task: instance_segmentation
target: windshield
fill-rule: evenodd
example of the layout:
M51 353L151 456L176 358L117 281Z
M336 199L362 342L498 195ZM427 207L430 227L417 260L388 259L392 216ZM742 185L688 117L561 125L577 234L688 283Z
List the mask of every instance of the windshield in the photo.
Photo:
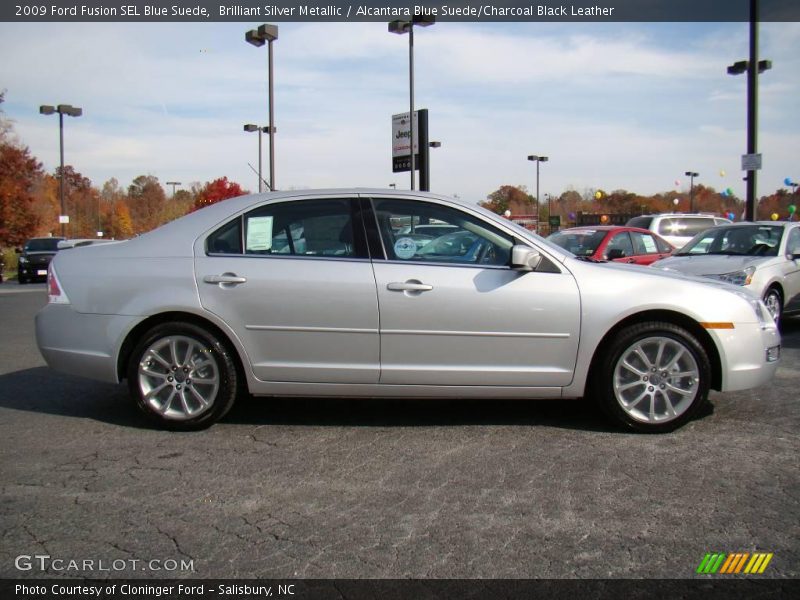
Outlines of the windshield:
M682 255L716 254L721 255L770 256L777 256L780 243L784 228L780 226L760 225L745 225L741 226L723 226L710 229L697 235L675 254Z
M56 252L58 249L58 242L62 240L62 238L57 238L42 238L32 239L27 242L24 248L24 252Z
M571 231L561 231L553 234L547 238L550 241L578 256L590 256L594 254L607 233L606 231L590 230L573 230Z

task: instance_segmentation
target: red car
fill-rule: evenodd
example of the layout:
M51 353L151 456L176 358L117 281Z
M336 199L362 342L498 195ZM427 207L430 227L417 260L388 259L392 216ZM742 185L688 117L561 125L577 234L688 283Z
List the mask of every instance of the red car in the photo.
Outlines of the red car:
M661 237L646 229L622 226L600 226L584 226L562 230L552 234L547 239L578 256L601 261L613 261L645 265L670 255L676 249Z

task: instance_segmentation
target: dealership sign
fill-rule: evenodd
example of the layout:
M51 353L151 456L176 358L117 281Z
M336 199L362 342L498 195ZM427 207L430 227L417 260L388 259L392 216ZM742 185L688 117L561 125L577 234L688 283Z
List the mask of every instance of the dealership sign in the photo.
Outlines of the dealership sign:
M392 152L393 172L397 172L410 171L410 164L411 160L410 151L410 145L411 129L410 125L409 112L392 115ZM419 111L414 111L414 136L415 170L419 168Z

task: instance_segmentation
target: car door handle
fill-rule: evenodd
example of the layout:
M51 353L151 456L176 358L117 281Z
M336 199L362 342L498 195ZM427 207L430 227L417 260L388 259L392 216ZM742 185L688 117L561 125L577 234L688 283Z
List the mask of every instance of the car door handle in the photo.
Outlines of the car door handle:
M246 277L237 276L234 274L226 273L221 275L206 275L203 279L204 283L215 284L241 284L246 283L247 279Z
M418 292L429 291L433 289L433 286L414 281L407 281L405 282L394 282L387 284L387 289L391 291L399 291Z

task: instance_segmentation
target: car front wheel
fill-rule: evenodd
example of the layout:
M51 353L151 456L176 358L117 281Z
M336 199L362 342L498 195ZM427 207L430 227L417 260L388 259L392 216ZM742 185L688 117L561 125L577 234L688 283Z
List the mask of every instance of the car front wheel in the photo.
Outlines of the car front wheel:
M707 399L711 370L707 353L694 335L679 326L664 322L651 322L632 325L622 330L613 341L595 373L593 389L605 412L628 429L648 433L658 433L672 431L690 420Z
M768 289L765 294L763 300L770 314L777 324L780 320L782 309L782 298L780 293L775 287Z
M175 430L196 430L208 427L224 416L232 406L237 394L238 376L233 357L224 343L208 330L190 323L165 323L152 328L135 347L128 364L128 381L130 393L146 416L164 428Z

